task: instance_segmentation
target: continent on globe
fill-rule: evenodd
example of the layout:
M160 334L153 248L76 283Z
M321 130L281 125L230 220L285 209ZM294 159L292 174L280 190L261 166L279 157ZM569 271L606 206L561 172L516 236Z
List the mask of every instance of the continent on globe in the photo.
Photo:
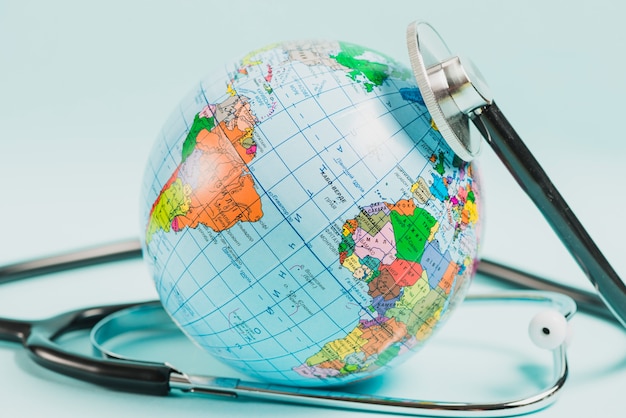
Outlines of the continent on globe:
M367 92L372 92L375 87L379 87L390 77L396 77L404 80L411 77L410 71L395 65L389 65L393 60L379 53L361 46L345 42L337 42L328 41L324 42L300 42L286 43L282 46L288 52L290 60L296 60L306 65L313 66L323 65L333 69L343 71L353 82L362 84ZM337 54L329 54L328 51L337 51Z
M146 230L146 243L150 242L153 235L160 230L166 232L172 231L177 232L185 228L195 228L202 223L217 232L230 228L238 221L255 222L263 216L260 197L254 187L254 182L247 165L256 155L256 145L252 135L256 119L251 111L248 98L234 94L217 105L207 105L195 116L194 121L183 144L181 162L163 187L152 206Z
M382 202L363 207L358 215L343 224L341 243L338 248L340 265L353 273L353 277L367 282L372 303L356 326L344 337L326 343L320 350L293 370L305 377L336 377L364 371L373 372L394 358L402 351L408 350L429 336L445 307L457 276L463 267L452 261L449 254L440 250L436 237L439 227L438 221L421 206L431 198L451 203L451 213L458 231L478 221L474 192L471 188L453 188L454 178L444 179L436 173L445 173L443 157L429 159L436 170L432 175L431 195L427 193L426 182L421 176L410 190L419 191L412 199L402 199L392 203ZM458 164L456 168L465 176L463 164ZM448 196L451 191L457 192L453 197Z
M386 79L391 76L402 78L408 78L411 74L405 71L401 71L385 63L378 54L370 50L357 45L344 42L340 42L340 51L335 55L330 56L340 64L349 69L348 75L354 82L360 82L363 76L366 80L363 84L367 92L371 92L374 87L381 86Z

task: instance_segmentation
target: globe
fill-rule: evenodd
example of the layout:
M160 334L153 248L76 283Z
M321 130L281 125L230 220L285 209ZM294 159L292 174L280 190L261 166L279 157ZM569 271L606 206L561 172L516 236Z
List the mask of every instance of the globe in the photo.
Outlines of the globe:
M354 44L331 41L304 41L274 44L251 53L209 75L180 103L164 126L149 157L142 188L141 219L143 252L165 311L192 341L237 371L266 382L300 386L339 385L377 375L408 359L440 328L464 296L475 271L480 228L480 189L474 166L455 157L433 123L410 70L383 54Z

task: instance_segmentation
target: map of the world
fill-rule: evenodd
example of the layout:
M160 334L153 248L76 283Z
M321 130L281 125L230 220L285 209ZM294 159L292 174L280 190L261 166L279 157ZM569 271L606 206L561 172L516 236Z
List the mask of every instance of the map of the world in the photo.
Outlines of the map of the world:
M141 219L144 251L165 310L190 338L219 359L243 373L265 381L304 386L345 383L374 375L406 359L442 324L452 308L462 300L475 268L479 232L480 194L473 166L458 159L450 150L432 122L410 70L382 54L353 44L337 42L293 42L272 45L254 52L209 76L177 107L156 142L144 178Z

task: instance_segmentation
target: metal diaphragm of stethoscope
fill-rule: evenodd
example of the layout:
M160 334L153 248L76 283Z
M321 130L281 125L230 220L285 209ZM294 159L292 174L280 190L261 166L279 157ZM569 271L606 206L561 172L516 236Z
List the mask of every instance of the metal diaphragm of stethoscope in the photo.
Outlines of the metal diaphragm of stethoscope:
M410 59L422 96L437 127L454 152L468 162L480 151L481 140L470 136L469 121L473 123L521 186L535 203L598 291L602 302L596 295L566 287L486 260L480 262L478 272L524 286L560 292L515 292L486 296L469 295L468 301L532 302L551 305L551 309L540 313L532 320L529 328L531 339L539 346L552 351L554 360L554 381L535 395L510 401L493 403L443 402L355 394L338 391L279 386L225 377L188 375L166 363L149 362L122 356L107 348L107 342L118 335L150 327L174 326L157 301L80 309L50 318L33 321L0 318L0 340L21 343L36 362L54 371L110 388L133 392L163 395L175 390L238 398L248 398L359 410L426 416L451 416L476 414L480 416L507 416L524 414L544 408L552 402L566 380L568 370L566 358L567 322L576 310L575 298L582 308L617 321L626 327L626 287L591 239L550 180L495 104L480 74L470 65L451 53L434 29L425 22L409 24L407 37ZM141 256L140 244L134 240L114 245L0 267L0 284L33 276L133 257ZM93 347L100 357L90 357L66 351L57 342L67 332L90 328Z

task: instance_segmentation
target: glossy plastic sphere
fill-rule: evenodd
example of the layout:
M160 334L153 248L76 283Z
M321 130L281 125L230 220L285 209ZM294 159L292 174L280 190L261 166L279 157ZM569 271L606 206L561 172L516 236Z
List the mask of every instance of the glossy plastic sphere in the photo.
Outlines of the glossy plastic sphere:
M144 178L141 216L144 251L165 310L192 340L232 367L261 380L303 386L341 384L375 375L406 359L426 341L462 299L475 269L479 233L480 193L473 166L456 158L434 126L410 70L382 54L350 43L313 41L276 44L254 52L207 77L175 110L155 144Z

